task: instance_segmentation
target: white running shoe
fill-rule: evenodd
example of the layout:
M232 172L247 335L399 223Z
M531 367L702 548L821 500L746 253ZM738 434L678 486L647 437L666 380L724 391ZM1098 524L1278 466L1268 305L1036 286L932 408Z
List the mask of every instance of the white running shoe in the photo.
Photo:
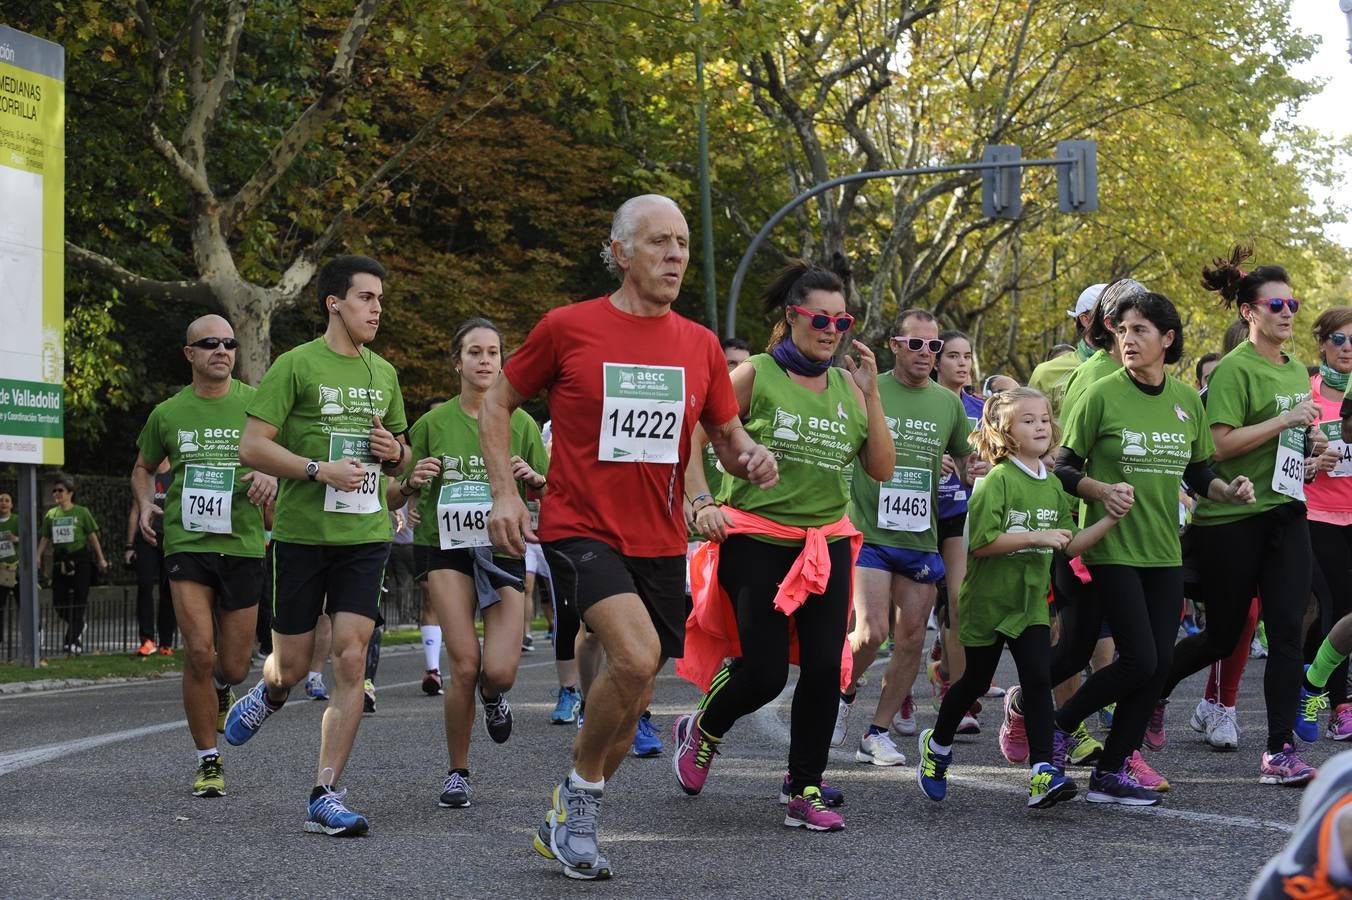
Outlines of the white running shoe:
M1236 714L1236 708L1216 704L1206 734L1206 742L1214 748L1225 750L1237 750L1239 741Z
M1197 705L1190 720L1190 726L1194 731L1205 734L1209 732L1211 720L1219 705L1203 697Z
M856 762L866 763L878 766L901 766L906 765L906 758L896 746L889 734L884 732L865 735L861 740L855 755Z
M915 736L917 732L917 726L915 716L915 704L912 696L908 694L904 699L901 708L892 718L891 728L894 733L904 736Z
M981 728L978 720L970 711L963 714L956 733L963 735L976 735L981 733Z
M1255 659L1268 657L1268 651L1259 640L1256 636L1252 641L1250 651L1250 657Z
M839 701L838 710L830 745L832 747L841 747L844 743L848 728L848 721L852 703L847 703L843 699Z

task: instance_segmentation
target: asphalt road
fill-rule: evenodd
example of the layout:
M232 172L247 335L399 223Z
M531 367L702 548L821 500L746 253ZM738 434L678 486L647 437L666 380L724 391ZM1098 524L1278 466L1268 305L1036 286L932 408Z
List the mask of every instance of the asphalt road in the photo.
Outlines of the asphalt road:
M787 749L788 696L738 724L726 741L702 796L688 799L675 785L669 761L671 720L696 702L694 688L664 671L653 710L668 748L663 758L627 761L607 788L602 824L603 846L618 874L609 882L573 883L531 849L531 835L547 807L547 793L567 770L572 727L549 725L555 683L548 642L537 640L511 696L516 729L510 742L496 746L477 725L472 748L472 808L448 811L436 805L445 763L439 702L420 693L421 653L387 651L378 677L378 713L365 719L346 777L350 806L370 816L371 833L360 839L331 839L302 832L323 703L293 700L244 748L225 748L226 798L205 801L190 794L194 763L175 680L0 697L0 896L402 896L863 897L1238 896L1265 860L1283 844L1296 817L1300 790L1256 784L1263 726L1262 661L1251 663L1240 699L1241 750L1212 752L1186 724L1202 679L1182 685L1169 715L1169 746L1151 760L1175 785L1162 808L1135 811L1084 803L1088 770L1075 770L1082 797L1043 813L1025 809L1026 772L1003 762L996 746L998 700L982 715L984 733L960 743L948 800L930 803L914 784L914 767L880 768L854 763L852 746L864 717L856 713L847 747L834 752L827 780L847 792L845 832L820 835L783 827L777 795ZM1337 745L1323 739L1307 756L1316 765L1334 753ZM1014 675L1008 659L998 675L1006 684ZM920 725L932 724L933 712L924 704ZM860 695L867 704L876 696L876 684Z

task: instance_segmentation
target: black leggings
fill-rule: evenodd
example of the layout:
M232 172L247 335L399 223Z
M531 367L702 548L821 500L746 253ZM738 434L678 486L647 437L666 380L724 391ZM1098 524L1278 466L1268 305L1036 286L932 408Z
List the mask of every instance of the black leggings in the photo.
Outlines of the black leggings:
M133 543L137 584L137 610L139 633L142 640L155 640L157 626L160 646L172 648L176 629L176 618L167 575L165 571L162 543L158 546L149 544L138 532ZM159 593L159 608L157 617L155 603L157 588Z
M1335 623L1352 612L1352 526L1337 526L1310 520L1308 524L1313 553L1327 587L1324 592L1316 591L1320 598L1320 616L1313 625L1318 634L1318 641L1311 641L1316 651ZM1330 701L1334 706L1348 702L1348 663L1346 658L1333 672L1328 682ZM1307 643L1305 657L1307 661L1314 661Z
M1056 714L1056 725L1065 732L1074 731L1084 719L1111 703L1117 704L1112 723L1098 766L1100 771L1113 772L1121 768L1127 756L1140 747L1152 712L1171 669L1183 598L1183 571L1181 567L1143 568L1119 565L1092 565L1091 570L1096 595L1112 629L1118 655L1115 661L1092 674Z
M709 735L722 738L738 719L759 709L775 699L787 683L789 663L789 618L774 609L773 602L780 584L802 548L773 545L744 535L733 535L723 543L717 577L734 605L742 655L730 666L730 677L707 698L700 726ZM790 725L789 771L792 792L798 793L808 786L819 786L826 767L840 689L841 659L847 630L852 569L850 541L841 539L829 544L830 573L824 593L810 596L792 615L799 649L799 677L793 696Z
M67 624L62 644L82 643L88 597L93 578L93 565L88 550L71 555L54 555L52 572L53 604L58 616Z
M994 644L987 646L964 646L966 661L964 673L949 689L942 703L931 739L939 745L951 745L964 713L989 689L1003 649L1007 645L1016 664L1030 754L1029 765L1052 761L1052 740L1053 706L1050 671L1050 632L1048 626L1037 625L1026 628L1016 639L998 635Z
M553 590L551 579L542 578L537 575L536 584L541 585L543 590L548 591L548 599L553 605L553 648L556 661L572 661L576 655L576 638L581 625L576 609L570 599Z
M1084 584L1073 571L1066 556L1058 551L1053 555L1052 570L1052 585L1060 626L1058 640L1052 650L1051 661L1051 684L1056 686L1082 671L1089 663L1097 643L1102 634L1103 610L1096 584Z
M1194 525L1191 532L1206 613L1205 631L1182 640L1175 648L1174 663L1161 696L1168 697L1180 681L1231 654L1237 646L1253 596L1259 596L1270 650L1265 669L1264 690L1268 721L1267 751L1274 754L1290 743L1302 678L1301 625L1310 594L1312 554L1304 504L1292 502L1234 522L1215 525Z

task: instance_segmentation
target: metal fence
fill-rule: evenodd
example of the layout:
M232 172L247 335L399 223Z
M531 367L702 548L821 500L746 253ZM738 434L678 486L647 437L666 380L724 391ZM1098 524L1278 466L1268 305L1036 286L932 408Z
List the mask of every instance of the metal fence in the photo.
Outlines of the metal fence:
M135 585L97 586L91 590L85 617L83 644L85 653L133 653L140 643L137 611L137 591ZM40 595L39 620L39 644L41 657L61 656L66 625L54 609L50 590L41 590ZM420 592L415 588L385 593L381 608L387 629L417 626L420 607ZM20 652L20 624L16 596L11 600L0 599L0 661L16 660Z

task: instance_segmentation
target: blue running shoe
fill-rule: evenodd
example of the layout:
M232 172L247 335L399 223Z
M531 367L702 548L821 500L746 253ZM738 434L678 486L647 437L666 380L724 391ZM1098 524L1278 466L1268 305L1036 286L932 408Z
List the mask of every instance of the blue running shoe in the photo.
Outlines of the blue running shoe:
M551 714L551 723L556 724L572 723L577 720L582 697L576 687L565 686L559 688L556 706Z
M1073 799L1077 793L1077 784L1060 770L1046 763L1039 763L1030 774L1028 803L1029 808L1046 808L1061 802Z
M256 685L252 688L231 707L226 717L223 733L226 739L231 745L238 746L243 745L256 733L263 723L280 705L274 708L267 701L265 683L261 678Z
M842 806L846 800L842 791L828 784L823 780L820 785L820 792L823 803L829 808L834 808ZM784 805L789 804L791 797L791 779L787 772L784 778L779 796L779 804Z
M305 690L307 695L311 700L318 701L327 701L331 698L323 681L322 673L320 675L307 678Z
M1329 709L1329 697L1327 691L1319 694L1310 694L1306 689L1302 680L1299 696L1297 714L1294 727L1295 734L1303 743L1315 743L1319 736L1319 711ZM1308 673L1310 666L1306 665L1303 672Z
M930 738L933 733L933 728L922 730L918 740L920 757L917 769L917 782L926 796L935 801L941 801L946 797L947 783L947 771L952 762L953 756L952 752L942 755L933 751L930 747Z
M663 745L655 729L651 724L650 713L645 712L639 719L632 746L632 752L635 757L648 758L660 756L663 752Z
M308 809L309 815L303 826L305 831L311 833L320 833L332 836L357 836L365 834L369 828L368 820L363 816L348 809L342 802L348 790L334 791L330 788L318 798L311 802Z

